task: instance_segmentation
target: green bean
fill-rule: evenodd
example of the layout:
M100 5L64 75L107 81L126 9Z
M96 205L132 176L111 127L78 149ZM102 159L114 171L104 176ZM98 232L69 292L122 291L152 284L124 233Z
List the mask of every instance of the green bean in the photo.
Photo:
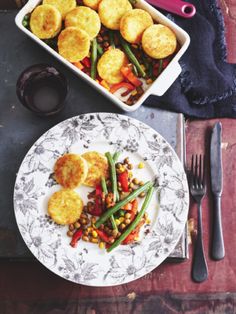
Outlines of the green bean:
M136 76L140 75L138 73L138 71L135 65L133 65L133 72Z
M107 210L97 221L95 224L96 228L99 228L101 224L103 224L106 220L110 218L110 216L117 212L122 207L134 199L141 193L145 191L151 187L152 185L150 181L148 181L142 186L132 192L125 198L112 207Z
M100 56L103 55L104 52L102 46L101 48L100 44L97 44L97 51Z
M102 189L105 194L105 195L109 193L108 192L106 182L104 177L102 177L101 180ZM111 215L111 218L110 218L112 226L113 229L118 231L117 224L116 226L115 220L113 215ZM117 192L118 194L118 191Z
M118 230L118 229L113 215L111 215L111 218L110 218L113 230L119 231Z
M159 63L158 74L159 76L161 74L163 67L163 59L160 59Z
M110 173L112 186L112 190L114 201L115 202L116 202L117 192L117 180L115 164L110 152L108 152L104 155L107 157L110 168Z
M114 153L113 156L114 163L116 163L117 162L119 157L121 153L121 152L118 151Z
M101 177L101 181L102 191L103 191L105 195L109 193L108 192L106 182L104 177Z
M139 73L142 77L146 77L146 73L145 72L141 66L139 62L133 53L131 49L129 44L123 39L121 35L119 36L121 44L126 54L129 59L136 67Z
M138 213L136 217L133 221L121 235L107 250L107 252L110 252L120 244L121 244L123 240L125 240L130 233L134 230L139 223L143 216L150 202L154 191L154 187L153 186L149 188L148 192L141 209L139 213Z
M114 48L115 48L114 36L114 32L110 30L109 31L109 38L110 46Z
M96 70L97 62L97 41L95 37L92 42L92 46L91 63L91 78L95 80L96 79L96 75L97 69Z

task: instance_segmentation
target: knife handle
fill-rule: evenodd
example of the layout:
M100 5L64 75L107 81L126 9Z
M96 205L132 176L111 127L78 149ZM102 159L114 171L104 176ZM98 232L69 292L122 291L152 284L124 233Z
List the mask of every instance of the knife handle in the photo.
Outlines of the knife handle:
M215 209L213 213L213 229L212 248L212 258L215 260L220 260L224 258L225 254L224 242L223 237L222 223L221 216L221 196L215 196Z

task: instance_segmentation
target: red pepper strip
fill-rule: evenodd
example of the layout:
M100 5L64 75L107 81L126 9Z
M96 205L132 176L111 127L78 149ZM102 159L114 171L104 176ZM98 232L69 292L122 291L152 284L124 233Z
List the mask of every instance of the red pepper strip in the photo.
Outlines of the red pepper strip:
M73 235L72 239L70 243L70 245L74 248L76 247L78 242L82 236L83 232L83 231L82 227L81 229L78 229Z
M98 230L96 230L98 234L98 235L100 238L102 240L107 243L110 243L113 238L107 235L104 231L96 229Z
M132 68L128 66L124 66L121 68L121 72L126 79L136 87L140 86L142 85L142 81L138 79L136 75L132 72Z
M137 199L134 199L132 203L132 207L131 211L128 212L131 214L131 215L130 219L132 222L135 217L137 213L138 209L138 203Z
M145 222L145 219L142 219L135 229L126 237L122 243L122 244L127 245L125 244L129 244L134 242L136 237L138 237L139 233L141 228Z
M95 190L97 196L102 196L102 189L101 185L97 185L95 189Z
M112 85L111 89L110 87L110 92L113 94L114 93L118 90L122 88L125 88L131 92L131 91L135 89L135 87L129 83L125 82L120 82L122 83L119 83Z
M120 182L122 189L125 192L129 192L129 188L128 175L128 171L124 171L124 172L119 174L118 177L118 182Z
M85 67L90 68L91 67L91 63L89 58L87 57L85 57L81 62Z
M95 189L95 207L94 209L90 211L90 214L94 216L101 216L101 215L103 212L102 195L102 189L101 185L97 185Z
M170 59L168 57L167 59L163 59L163 69L165 69L168 65L170 63Z

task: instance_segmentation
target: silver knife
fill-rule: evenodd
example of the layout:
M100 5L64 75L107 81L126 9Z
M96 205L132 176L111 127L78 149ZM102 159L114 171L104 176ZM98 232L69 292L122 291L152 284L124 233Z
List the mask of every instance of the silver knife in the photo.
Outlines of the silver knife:
M224 258L225 254L223 235L221 215L221 197L223 188L222 187L223 178L222 157L221 145L222 137L222 124L219 122L217 122L214 127L212 132L210 150L211 179L211 187L214 198L213 224L212 250L211 254L213 259L220 260Z

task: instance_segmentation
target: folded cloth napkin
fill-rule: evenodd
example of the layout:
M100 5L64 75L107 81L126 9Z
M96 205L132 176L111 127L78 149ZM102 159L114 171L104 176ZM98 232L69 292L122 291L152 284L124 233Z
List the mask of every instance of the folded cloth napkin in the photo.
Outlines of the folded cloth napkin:
M186 19L168 14L168 17L188 32L191 38L191 43L189 48L180 61L182 69L181 75L163 97L151 96L146 100L145 104L151 106L157 106L161 108L185 114L187 116L202 118L227 117L236 118L236 65L226 63L226 48L224 32L224 24L221 12L215 0L192 0L191 2L196 6L197 12L195 16L191 19Z

